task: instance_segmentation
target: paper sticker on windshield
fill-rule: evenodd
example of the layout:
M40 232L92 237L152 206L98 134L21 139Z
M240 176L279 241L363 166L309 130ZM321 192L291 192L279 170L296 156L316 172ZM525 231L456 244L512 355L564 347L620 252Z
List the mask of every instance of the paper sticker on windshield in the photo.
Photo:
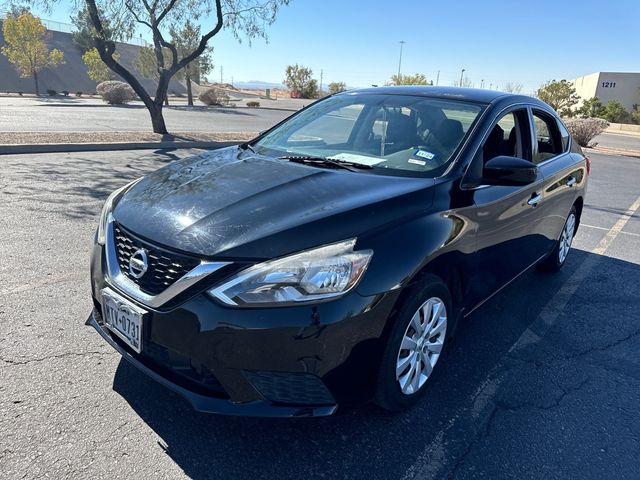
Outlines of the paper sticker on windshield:
M427 162L422 160L419 160L411 158L411 159L408 160L408 163L419 165L421 166L425 166Z
M326 158L345 161L366 165L373 166L384 161L384 159L362 155L347 153L341 153Z
M422 149L418 149L414 152L413 156L416 157L426 160L434 160L436 156L434 153Z

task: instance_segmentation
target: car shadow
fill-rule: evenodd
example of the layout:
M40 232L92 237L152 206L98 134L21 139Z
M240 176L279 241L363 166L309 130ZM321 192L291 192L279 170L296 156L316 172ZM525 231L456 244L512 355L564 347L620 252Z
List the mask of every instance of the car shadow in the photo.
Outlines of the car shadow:
M455 338L443 360L434 371L427 394L414 409L398 414L388 413L370 404L329 418L309 419L263 419L228 417L195 413L183 399L156 383L122 360L116 371L113 387L160 438L159 444L177 465L191 478L336 478L399 478L425 455L425 447L434 442L442 444L442 433L456 421L452 435L462 442L471 442L477 431L466 427L475 423L473 408L477 393L486 385L489 372L504 369L512 347L529 327L537 320L552 298L565 284L577 281L581 283L562 310L562 323L583 334L581 339L562 335L566 345L546 345L550 340L543 336L538 344L541 349L550 349L558 355L568 355L590 343L600 344L598 323L583 328L582 322L600 321L602 305L584 300L597 292L620 288L619 282L640 282L640 266L631 263L574 249L564 269L556 275L528 271L461 323ZM578 270L586 262L593 262L596 279L581 279ZM622 313L614 310L609 312L616 317L611 321L624 330L629 321ZM514 444L527 445L529 438L515 438Z

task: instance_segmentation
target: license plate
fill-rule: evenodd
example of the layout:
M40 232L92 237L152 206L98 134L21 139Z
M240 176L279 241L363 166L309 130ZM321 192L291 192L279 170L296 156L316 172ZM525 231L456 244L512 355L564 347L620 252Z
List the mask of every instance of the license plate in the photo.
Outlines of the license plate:
M107 287L101 291L103 302L103 318L107 327L135 351L140 354L142 347L142 337L143 317L147 312L141 309L131 302L117 294Z

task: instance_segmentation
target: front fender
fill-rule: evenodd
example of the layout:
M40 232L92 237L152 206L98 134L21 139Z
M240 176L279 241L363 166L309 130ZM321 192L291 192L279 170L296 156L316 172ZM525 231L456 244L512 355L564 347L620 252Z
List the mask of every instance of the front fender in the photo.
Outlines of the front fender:
M439 268L459 268L475 251L475 225L466 215L464 210L449 211L430 213L369 237L363 238L359 244L359 248L371 248L375 252L366 273L357 288L358 293L367 296L378 294L405 287L419 272L433 264L438 264Z

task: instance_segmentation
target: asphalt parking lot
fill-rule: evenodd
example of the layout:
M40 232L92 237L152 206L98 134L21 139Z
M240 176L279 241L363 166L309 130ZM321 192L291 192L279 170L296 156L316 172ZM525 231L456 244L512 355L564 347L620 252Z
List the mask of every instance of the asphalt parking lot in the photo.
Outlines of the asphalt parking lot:
M414 409L394 416L369 405L332 418L287 420L233 418L194 413L184 400L139 373L123 361L84 323L91 309L88 278L88 253L102 202L113 189L190 152L182 150L0 156L0 478L277 478L456 479L483 478L500 479L595 478L638 479L640 473L640 158L590 154L593 164L582 224L564 270L556 276L529 271L469 317L431 380L429 395Z
M81 99L58 97L51 99L44 97L37 99L30 98L0 97L0 132L82 132L103 131L130 132L134 131L150 132L151 126L148 110L138 101L127 105L108 105L97 99ZM262 108L247 108L240 106L236 108L207 107L203 105L188 107L183 103L165 107L163 111L167 127L172 132L227 132L260 131L270 127L292 114L296 108L301 108L301 103L290 100L269 101L261 100Z

